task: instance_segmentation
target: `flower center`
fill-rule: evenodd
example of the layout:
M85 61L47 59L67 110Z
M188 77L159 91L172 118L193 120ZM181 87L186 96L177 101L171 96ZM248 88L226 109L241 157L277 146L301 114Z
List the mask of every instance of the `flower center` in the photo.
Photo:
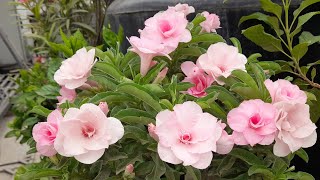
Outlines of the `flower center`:
M86 125L82 127L82 132L83 136L87 138L91 138L96 132L96 129L90 125Z
M160 22L160 28L163 33L164 33L171 30L172 28L169 22L165 20L161 21Z
M291 98L295 96L294 95L290 90L283 90L282 94L286 96Z
M190 142L192 139L192 137L190 133L181 133L179 138L180 142L181 142L185 144L190 144Z
M250 116L249 123L252 128L258 128L262 126L263 126L263 122L262 119L259 114L257 114L253 115L251 118Z

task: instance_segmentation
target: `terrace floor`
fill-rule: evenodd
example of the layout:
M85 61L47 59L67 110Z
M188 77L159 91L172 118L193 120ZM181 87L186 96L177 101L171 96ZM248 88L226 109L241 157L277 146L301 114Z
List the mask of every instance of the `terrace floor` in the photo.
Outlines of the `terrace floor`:
M34 162L37 157L35 154L27 155L25 154L28 150L28 146L26 145L22 145L17 142L15 138L4 138L4 136L9 130L7 127L7 123L14 118L13 116L9 115L8 115L3 118L0 119L0 180L11 180L13 179L13 175L16 169L20 166L27 163Z

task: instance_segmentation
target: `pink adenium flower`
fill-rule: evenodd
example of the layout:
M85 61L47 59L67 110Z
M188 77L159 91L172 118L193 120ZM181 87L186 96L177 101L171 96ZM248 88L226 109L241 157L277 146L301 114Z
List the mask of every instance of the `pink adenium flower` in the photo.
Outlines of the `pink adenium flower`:
M170 9L167 10L162 12L160 12L145 21L145 25L146 27L142 30L140 32L141 36L147 38L151 40L156 40L162 44L168 49L172 52L173 51L175 50L180 42L188 42L192 39L190 31L187 28L188 21L184 15L183 13Z
M59 69L55 72L54 77L54 79L59 85L64 86L69 89L75 89L85 84L85 83L91 72L91 69L95 63L96 62L95 57L95 49L92 49L88 51L84 48L78 50L75 55L62 62L62 64Z
M215 151L219 154L228 154L232 149L234 145L234 143L233 139L231 135L227 135L229 134L224 130L226 126L226 124L221 122L220 120L218 123L222 129L223 129L222 134L218 141L217 142L217 151Z
M202 31L204 32L208 32L208 33L212 32L216 32L216 29L221 28L220 25L220 19L218 15L214 14L210 14L209 12L205 11L201 13L206 19L206 20L200 23L201 28L202 26Z
M107 148L112 144L116 143L124 134L124 127L118 119L111 117L107 118L103 111L97 106L93 104L87 103L89 104L83 104L80 109L74 108L69 108L64 117L59 124L59 131L56 139L54 143L54 146L58 153L63 156L70 157L74 157L79 161L85 164L91 164L98 160L104 153Z
M170 6L167 8L175 10L176 12L180 12L184 14L186 16L190 14L195 12L195 8L192 6L187 5L189 4L180 4L182 3L176 4L178 5L171 7L173 6Z
M160 12L145 21L145 28L139 31L140 33L140 38L134 36L129 38L129 41L132 46L130 50L136 53L140 56L141 62L140 74L143 76L147 73L151 66L152 61L154 57L159 56L165 56L171 59L169 54L175 50L180 42L189 42L191 39L191 35L190 30L186 29L188 21L183 13L174 11L173 9L169 9L163 12Z
M165 49L165 46L156 41L151 40L143 37L140 38L133 36L128 39L129 43L133 46L128 50L137 53L140 57L141 61L140 70L140 75L145 76L149 70L153 65L153 58L157 56L165 56L171 59L168 54L172 51L171 50Z
M183 163L184 166L192 166L199 169L204 169L209 166L213 157L212 151L217 151L217 142L221 136L222 132L222 128L217 122L217 118L207 113L204 113L199 105L194 102L189 101L182 104L175 105L172 111L166 110L159 113L156 117L156 131L155 131L159 138L158 149L159 156L164 161L173 164L178 164Z
M181 64L181 68L183 72L187 77L182 81L187 82L194 84L194 87L189 88L187 92L189 94L196 97L203 97L207 95L207 94L205 91L214 81L213 77L206 74L205 73L203 70L198 68L194 63L190 61L187 61Z
M67 89L66 87L62 86L59 92L61 96L57 96L58 101L59 101L58 105L59 105L66 102L67 101L72 102L70 103L74 102L74 101L76 97L76 91L73 89Z
M286 101L294 103L300 103L305 104L307 101L307 97L305 93L301 90L300 90L298 86L293 84L289 81L281 79L278 80L274 82L268 79L264 82L269 92L272 99L272 102L275 103L279 102Z
M99 104L99 108L103 111L101 112L104 112L105 115L107 115L109 111L109 108L107 103L105 102L100 102Z
M228 113L227 118L228 124L233 131L234 129L232 136L235 144L240 145L245 145L249 144L253 146L257 144L265 145L269 145L273 142L275 137L275 133L277 129L276 126L277 110L272 104L266 103L259 99L254 100L250 100L242 102L238 108L233 109Z
M54 144L58 130L58 124L62 119L63 118L61 112L58 110L54 110L48 115L47 122L41 122L37 124L33 127L32 133L33 137L36 142L36 146L37 150L41 155L50 157L54 155L58 152L54 149Z
M223 85L224 83L218 79L221 76L226 78L230 76L232 71L235 70L241 70L245 71L245 64L247 63L247 59L244 55L239 53L237 48L233 46L230 46L224 43L220 42L215 44L214 44L209 47L206 53L200 56L197 61L197 66L204 70L207 74L211 75L220 85Z
M276 156L283 157L302 148L307 148L313 146L316 142L317 139L316 126L310 119L309 106L306 104L296 103L292 103L284 101L273 104L279 110L278 117L276 124L278 130L275 138L276 142L273 148L273 151Z

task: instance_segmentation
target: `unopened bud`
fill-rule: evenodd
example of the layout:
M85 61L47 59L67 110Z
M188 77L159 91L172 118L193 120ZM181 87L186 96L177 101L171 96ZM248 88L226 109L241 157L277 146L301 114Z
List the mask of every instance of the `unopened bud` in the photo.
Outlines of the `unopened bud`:
M108 104L105 102L101 102L99 103L99 107L105 114L106 115L107 115L109 111Z
M149 134L154 140L158 141L159 139L158 135L155 133L156 127L153 123L149 123L151 124L148 124L148 130Z

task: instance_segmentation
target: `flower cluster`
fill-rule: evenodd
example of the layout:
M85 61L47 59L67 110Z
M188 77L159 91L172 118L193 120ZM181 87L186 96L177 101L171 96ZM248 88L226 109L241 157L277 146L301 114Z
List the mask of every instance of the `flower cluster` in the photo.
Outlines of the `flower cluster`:
M145 100L152 89L144 90L148 87L144 78L157 62L155 57L158 56L180 67L179 72L181 83L187 82L194 85L179 92L182 98L177 98L170 103L167 97L167 109L163 111L162 106L152 106L156 99L148 100L143 103L134 103L134 108L130 107L130 101L116 107L111 103L99 102L99 105L88 103L81 104L79 108L57 109L49 114L47 121L36 124L33 129L33 136L37 144L37 149L43 156L52 156L57 153L66 157L73 157L84 164L91 164L101 158L109 146L119 141L124 135L125 126L128 121L120 122L121 118L107 117L110 108L111 114L115 114L128 107L129 110L142 107L146 109L131 112L126 120L137 114L141 115L148 114L148 122L154 111L154 123L140 125L137 130L148 133L153 143L157 143L157 151L161 160L173 164L181 164L199 169L205 169L209 167L212 161L214 153L227 154L236 146L273 145L273 152L276 156L283 157L302 148L310 147L315 144L317 137L315 124L310 120L309 106L306 104L307 96L299 87L286 80L278 80L274 82L268 79L260 83L269 93L271 101L261 98L252 99L239 97L241 103L232 109L221 109L226 112L224 117L216 116L198 101L208 96L208 88L214 87L223 88L227 86L226 78L234 78L235 71L245 74L250 77L246 56L240 53L238 48L222 42L213 43L207 47L206 51L196 58L180 62L172 57L180 45L186 44L192 40L192 34L188 28L187 14L195 12L194 8L185 4L179 4L174 7L169 7L166 11L160 12L145 21L145 28L139 31L140 37L133 36L128 39L132 46L129 50L136 53L140 58L140 74L138 78L126 79L125 85L135 84L133 95L127 90L134 100L137 93L143 91L143 97L137 97L141 102ZM73 103L78 97L76 90L90 89L99 83L88 81L92 68L98 62L95 58L95 49L87 50L83 47L73 56L65 60L55 74L54 79L61 87L58 106L68 101ZM221 28L218 15L203 12L204 21L199 24L199 34L216 34L216 29ZM174 77L175 73L169 74L170 70L177 72L171 66L166 67L162 66L157 72L151 84L152 88L161 88L154 84L159 84L169 75ZM134 169L133 164L128 164L125 171L126 175L132 175ZM118 88L114 93L120 91L122 82L120 77ZM207 101L209 108L212 101ZM123 117L124 113L120 113L119 117ZM143 81L142 86L137 83ZM220 100L224 98L222 93ZM138 120L144 119L139 116Z

